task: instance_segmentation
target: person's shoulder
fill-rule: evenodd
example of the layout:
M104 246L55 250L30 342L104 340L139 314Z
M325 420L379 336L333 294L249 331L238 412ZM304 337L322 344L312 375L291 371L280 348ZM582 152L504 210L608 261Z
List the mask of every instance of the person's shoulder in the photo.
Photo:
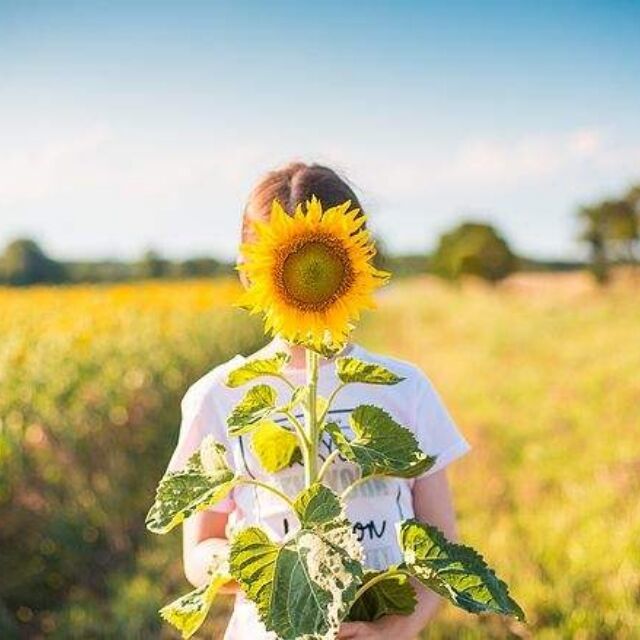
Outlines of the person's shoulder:
M188 387L183 397L182 402L183 406L192 406L201 404L204 401L217 396L222 389L227 390L231 389L225 385L226 380L229 373L241 365L246 359L240 355L235 356L217 365L203 375Z
M378 364L385 367L397 375L402 377L406 380L416 383L425 383L430 384L429 379L420 367L410 361L371 351L357 344L353 355L361 360Z
M249 361L271 355L271 348L267 345L246 356L238 354L212 368L189 386L182 399L183 406L196 406L209 403L221 398L227 398L231 401L236 400L238 395L243 393L242 389L232 388L226 385L228 374Z

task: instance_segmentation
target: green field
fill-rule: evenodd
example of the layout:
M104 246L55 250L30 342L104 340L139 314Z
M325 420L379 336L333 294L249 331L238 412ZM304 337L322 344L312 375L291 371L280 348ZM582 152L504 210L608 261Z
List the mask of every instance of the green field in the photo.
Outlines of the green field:
M640 628L640 437L640 296L630 285L607 293L592 290L581 281L555 282L551 275L545 280L500 292L476 286L457 292L424 282L403 283L387 294L382 311L370 319L361 335L363 341L377 348L418 362L435 383L474 448L469 455L451 468L462 538L483 551L512 586L512 590L529 615L528 627L487 617L481 624L448 608L428 638L534 637L539 638L633 638Z
M371 349L417 362L432 379L474 450L451 468L462 539L480 549L509 585L528 615L528 626L492 617L478 619L445 607L425 638L635 638L640 628L640 338L640 287L630 282L600 292L579 274L512 279L496 289L474 284L452 289L429 279L399 281L382 292L379 310L367 316L358 331L358 340ZM209 368L238 350L253 351L262 341L259 325L229 307L233 286L200 282L99 287L0 291L4 312L0 325L0 632L0 638L174 638L173 632L159 624L154 610L187 587L181 575L178 533L161 539L145 534L142 519L173 445L178 423L179 400L187 385ZM227 598L198 638L219 637L230 602Z

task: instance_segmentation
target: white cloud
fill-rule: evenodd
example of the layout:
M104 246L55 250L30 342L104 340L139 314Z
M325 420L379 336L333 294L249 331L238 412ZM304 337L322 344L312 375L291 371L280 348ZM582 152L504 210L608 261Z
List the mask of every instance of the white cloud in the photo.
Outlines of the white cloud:
M222 144L204 137L197 141L188 138L171 144L126 136L105 124L96 124L46 135L35 141L4 144L0 150L0 206L13 206L70 194L76 196L93 192L97 195L106 192L125 198L152 201L172 196L204 181L208 181L219 188L237 186L246 178L247 168L266 152L261 145L246 143Z
M558 228L557 220L540 221L540 212L563 218L579 198L599 197L603 191L632 178L640 165L640 145L632 141L617 142L614 132L595 128L581 128L558 133L534 132L509 138L478 135L446 145L401 136L384 144L354 138L339 142L325 137L311 138L304 144L292 135L274 145L267 134L242 140L223 131L187 131L168 139L151 131L129 133L103 122L49 131L34 131L26 142L10 136L8 128L0 132L0 217L5 234L42 229L65 252L77 247L101 246L134 248L154 241L158 246L188 247L203 241L200 229L214 223L206 216L217 216L214 225L218 252L233 245L237 231L236 218L253 180L266 170L293 156L325 162L341 170L363 190L364 203L381 212L380 223L400 245L410 246L412 239L449 224L453 215L471 209L504 216L507 224L516 216L512 209L514 193L518 193L518 225L534 220L540 229ZM409 238L398 223L398 216L412 219L414 231ZM535 237L528 222L527 236Z
M637 149L616 147L598 129L578 129L558 134L534 133L507 139L479 136L463 140L451 149L435 148L426 144L405 149L387 149L383 154L372 156L363 152L351 153L353 166L358 168L358 174L376 176L371 182L386 201L395 198L403 200L428 197L445 189L472 193L476 190L505 192L519 185L527 185L566 174L585 167L597 170L617 159L618 167L630 167L638 158Z
M6 142L0 154L0 205L12 205L49 196L52 193L78 186L79 183L86 182L87 169L111 137L110 129L102 124L96 124L76 131L50 137L46 140L33 141L21 141L19 145L15 142L13 148Z
M603 137L601 131L590 129L583 129L576 131L569 136L569 148L578 155L591 155L597 152L601 146L603 141Z
M171 145L127 138L106 124L95 124L19 148L0 151L0 205L9 205L71 192L107 189L120 195L151 200L178 194L205 181L222 188L243 186L257 166L268 166L273 155L267 143L243 141L217 142L214 137L188 138ZM365 145L335 145L329 140L319 145L320 155L370 185L383 200L424 198L444 190L477 191L503 191L552 177L560 177L585 166L590 170L631 171L640 159L640 148L615 146L601 130L585 128L561 133L534 133L508 139L477 136L461 141L453 148L443 148L403 139L375 154Z
M41 198L45 198L53 193L70 188L86 181L90 174L90 166L113 135L109 127L103 124L96 124L75 131L53 136L46 140L23 142L13 148L5 143L0 154L0 205L10 205Z

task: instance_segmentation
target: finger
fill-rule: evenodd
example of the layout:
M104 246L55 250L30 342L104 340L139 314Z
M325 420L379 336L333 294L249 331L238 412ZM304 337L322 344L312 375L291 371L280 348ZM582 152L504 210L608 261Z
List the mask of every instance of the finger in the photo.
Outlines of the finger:
M339 632L337 638L339 640L356 640L358 636L361 626L359 623L350 623L346 622L341 624Z
M344 622L341 626L337 638L340 640L365 640L368 636L367 632L369 624L361 622Z

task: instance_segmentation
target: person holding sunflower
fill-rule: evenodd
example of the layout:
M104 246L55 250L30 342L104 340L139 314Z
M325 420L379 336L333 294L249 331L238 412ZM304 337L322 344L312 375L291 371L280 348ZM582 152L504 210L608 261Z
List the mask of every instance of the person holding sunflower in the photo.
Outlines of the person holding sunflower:
M260 482L275 483L284 494L295 496L305 485L305 473L321 473L324 482L337 492L348 490L347 515L365 552L365 564L372 569L383 569L401 560L395 525L410 517L436 525L451 542L457 539L455 516L445 468L470 449L426 375L416 365L371 352L348 338L361 310L373 307L373 293L389 276L372 265L374 249L360 204L351 187L330 168L296 162L267 174L252 191L244 211L238 267L246 291L242 303L253 312L264 313L267 330L275 336L263 349L247 357L239 355L211 370L188 389L181 403L182 415L179 440L167 470L180 470L208 434L225 445L231 467L259 483L238 485L221 503L188 517L183 526L183 557L186 577L196 588L206 584L212 555L225 551L230 530L250 525L259 525L275 540L284 540L296 524L283 501L259 486ZM416 478L382 478L358 485L357 465L339 455L330 438L322 438L304 465L292 455L291 464L270 474L255 458L251 436L228 436L225 418L242 397L242 390L225 385L228 373L247 361L287 353L286 377L295 384L304 384L309 370L308 352L301 344L330 347L335 352L386 367L404 379L395 386L352 384L340 391L330 407L331 421L347 433L349 426L344 419L356 405L377 404L412 431L423 452L436 458L436 463ZM416 584L417 605L411 615L386 615L373 622L344 622L337 637L344 640L412 640L436 614L440 597ZM224 640L275 640L275 634L266 631L254 606L232 582L225 589L238 595ZM334 358L318 358L313 369L319 395L328 397L335 387ZM275 379L273 385L284 397L291 382Z

